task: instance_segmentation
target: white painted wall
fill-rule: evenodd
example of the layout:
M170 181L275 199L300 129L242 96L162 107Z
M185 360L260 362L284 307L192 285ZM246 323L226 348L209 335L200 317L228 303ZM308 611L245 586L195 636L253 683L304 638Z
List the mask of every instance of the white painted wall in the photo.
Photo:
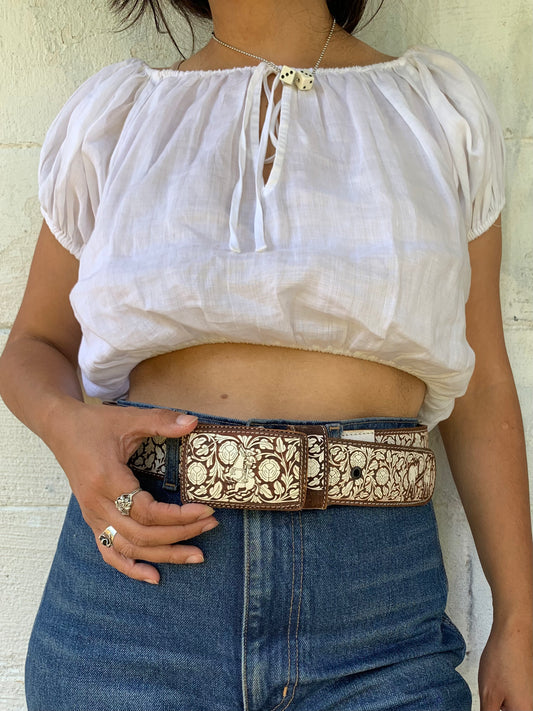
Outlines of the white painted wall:
M41 220L38 207L36 173L40 147L45 131L60 107L80 82L106 64L132 56L142 57L155 66L167 66L177 60L171 45L145 25L123 34L111 34L112 21L103 0L88 3L84 0L4 0L0 6L0 60L3 67L0 94L0 342L3 346L20 302ZM503 217L505 236L502 284L506 338L523 408L529 451L533 445L533 258L532 235L533 215L532 68L532 0L467 0L459 4L440 0L391 0L361 37L387 54L396 55L412 44L427 44L455 52L485 79L503 121L508 155L508 203ZM55 541L64 513L69 491L62 474L47 448L0 404L0 531L0 578L2 603L0 613L0 711L24 710L23 665L28 636L53 553ZM433 442L440 455L438 484L435 500L451 588L449 612L467 638L469 653L461 669L476 693L477 662L490 627L491 600L438 437ZM183 50L190 51L187 29L181 32ZM205 42L209 31L207 24L199 39Z

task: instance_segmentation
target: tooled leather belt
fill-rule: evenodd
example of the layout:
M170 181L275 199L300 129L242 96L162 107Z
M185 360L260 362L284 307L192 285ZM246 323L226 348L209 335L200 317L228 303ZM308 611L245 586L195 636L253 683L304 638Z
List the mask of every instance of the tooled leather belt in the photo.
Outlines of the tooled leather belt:
M435 455L427 448L428 438L427 428L423 426L401 429L368 430L362 435L360 430L344 432L343 438L328 437L327 428L319 425L288 425L286 429L270 429L259 426L210 425L200 423L194 431L180 439L179 462L180 492L183 503L193 502L207 504L215 507L286 510L325 509L329 505L385 506L422 505L431 499L435 482ZM127 463L133 470L164 479L166 474L166 439L153 437L145 440ZM370 436L375 441L356 441L360 436Z

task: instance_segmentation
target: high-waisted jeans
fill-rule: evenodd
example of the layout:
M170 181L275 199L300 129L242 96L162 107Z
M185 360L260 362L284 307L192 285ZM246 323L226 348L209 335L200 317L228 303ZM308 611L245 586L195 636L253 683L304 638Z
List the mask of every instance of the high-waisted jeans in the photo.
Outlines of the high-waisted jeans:
M445 612L447 584L432 502L419 506L391 507L332 506L325 510L282 511L216 510L219 527L188 541L204 550L204 564L158 565L162 579L158 587L130 579L104 563L76 501L72 497L31 638L26 667L28 711L320 711L468 711L471 707L470 689L455 668L465 657L465 640ZM376 418L329 423L336 437L343 427L368 429L417 425L416 419ZM159 500L181 504L179 489L142 474L139 484ZM167 479L175 477L176 440L169 440ZM230 424L237 420L200 416L200 421Z

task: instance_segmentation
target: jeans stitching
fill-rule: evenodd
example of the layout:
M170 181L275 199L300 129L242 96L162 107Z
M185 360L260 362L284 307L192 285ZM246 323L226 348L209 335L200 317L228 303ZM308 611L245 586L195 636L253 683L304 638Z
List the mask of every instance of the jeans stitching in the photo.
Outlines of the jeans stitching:
M299 677L299 640L298 636L299 630L299 624L302 598L303 596L303 576L304 560L303 537L303 533L302 516L301 512L298 512L300 532L300 591L297 614L295 634L295 658L296 656L295 666L296 670L295 675L295 680L292 694L287 704L283 709L287 709L294 699Z
M249 545L248 512L243 509L244 545L244 554L245 562L244 569L245 573L244 578L243 622L242 639L242 663L241 667L242 681L243 707L243 711L248 711L249 707L248 699L247 678L247 635L248 613L249 598L250 592L249 588L250 584L249 557Z
M287 630L288 667L287 670L287 683L284 689L288 689L290 682L291 660L290 637L293 607L294 598L295 576L295 549L294 526L294 519L292 514L290 518L291 524L292 550L292 573L291 596L289 615ZM274 711L280 707L285 701L285 697L283 697L281 701L274 707L270 711Z

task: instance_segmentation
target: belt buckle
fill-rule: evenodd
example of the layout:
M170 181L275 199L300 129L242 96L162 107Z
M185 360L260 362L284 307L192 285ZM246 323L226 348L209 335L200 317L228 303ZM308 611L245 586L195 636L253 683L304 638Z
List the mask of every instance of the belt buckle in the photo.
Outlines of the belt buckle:
M209 425L199 424L192 432L182 438L180 450L180 489L182 501L232 508L291 510L300 510L305 507L307 488L308 464L308 435L290 427L283 430L258 427Z

